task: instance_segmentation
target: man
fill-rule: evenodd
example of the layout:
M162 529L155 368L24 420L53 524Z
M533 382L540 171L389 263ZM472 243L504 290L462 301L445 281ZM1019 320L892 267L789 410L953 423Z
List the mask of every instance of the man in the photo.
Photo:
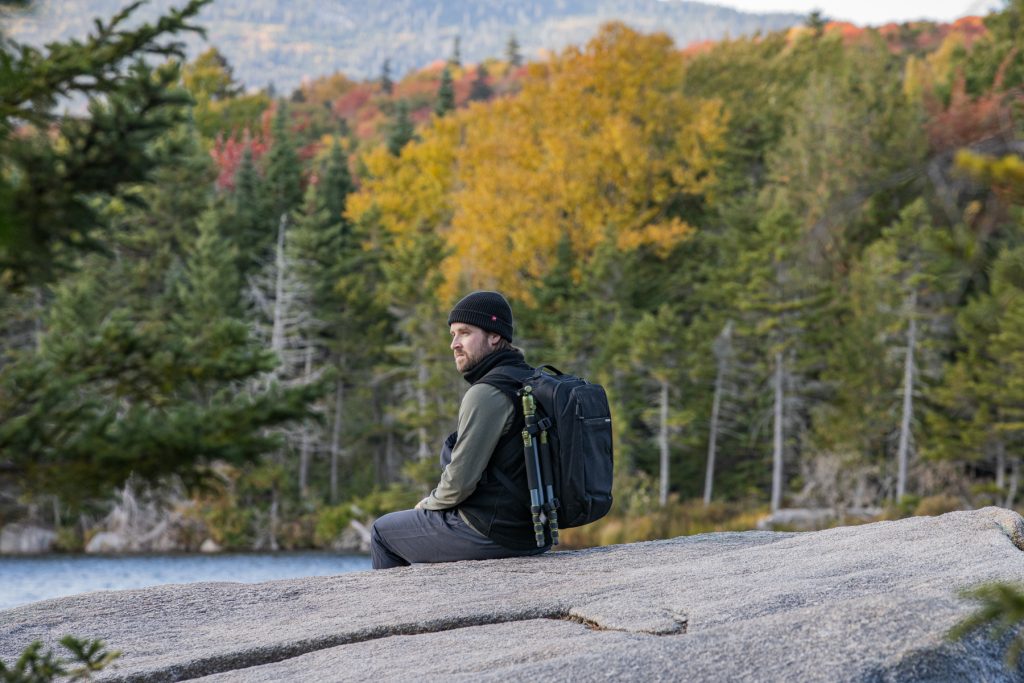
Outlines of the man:
M520 351L512 346L513 316L507 300L498 292L482 291L469 294L456 304L448 318L456 368L471 385L459 406L458 431L449 436L442 449L441 462L443 470L437 487L413 508L384 515L374 523L371 534L371 555L374 569L384 569L418 563L489 559L539 554L549 549L550 545L538 548L534 537L521 434L524 425L522 412L514 403L519 383L533 372Z

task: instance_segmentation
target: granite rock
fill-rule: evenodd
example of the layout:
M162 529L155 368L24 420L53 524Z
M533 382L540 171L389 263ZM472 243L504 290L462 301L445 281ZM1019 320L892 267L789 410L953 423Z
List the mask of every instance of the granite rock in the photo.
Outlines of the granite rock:
M40 602L0 612L0 658L9 661L33 639L53 644L64 634L101 639L124 653L115 669L101 673L101 680L307 681L422 680L437 676L445 680L840 681L1024 681L1024 669L1010 671L1003 663L1003 648L980 634L960 643L946 641L946 631L974 608L957 596L958 589L993 580L1024 581L1024 520L1013 511L988 509L803 533L766 532L719 533L506 560L452 563L255 584L206 583L91 594Z
M52 530L29 524L14 523L4 526L0 532L0 554L35 554L46 553L52 550L58 535Z

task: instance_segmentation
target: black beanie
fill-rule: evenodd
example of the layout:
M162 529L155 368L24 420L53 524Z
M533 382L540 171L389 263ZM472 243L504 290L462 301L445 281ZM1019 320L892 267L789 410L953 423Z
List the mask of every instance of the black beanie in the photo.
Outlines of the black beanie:
M477 291L466 296L458 302L452 310L448 318L448 325L457 322L468 323L489 332L497 333L507 340L511 342L513 334L513 320L512 313L509 303L500 293L492 291Z

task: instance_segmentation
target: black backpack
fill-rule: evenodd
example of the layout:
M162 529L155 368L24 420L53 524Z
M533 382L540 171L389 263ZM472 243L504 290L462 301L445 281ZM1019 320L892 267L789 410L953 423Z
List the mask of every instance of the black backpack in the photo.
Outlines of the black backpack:
M602 386L562 372L550 365L542 365L521 383L524 388L529 386L537 407L537 416L541 428L547 431L551 458L554 492L559 504L557 525L561 528L571 528L594 522L607 514L612 504L613 455L611 414L606 393ZM520 402L516 410L523 410Z

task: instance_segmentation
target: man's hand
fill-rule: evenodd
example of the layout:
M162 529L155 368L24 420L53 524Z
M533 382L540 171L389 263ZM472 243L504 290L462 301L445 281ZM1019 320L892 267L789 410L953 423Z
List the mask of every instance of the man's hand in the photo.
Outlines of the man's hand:
M429 499L430 498L424 498L415 505L415 509L426 509L426 504Z

